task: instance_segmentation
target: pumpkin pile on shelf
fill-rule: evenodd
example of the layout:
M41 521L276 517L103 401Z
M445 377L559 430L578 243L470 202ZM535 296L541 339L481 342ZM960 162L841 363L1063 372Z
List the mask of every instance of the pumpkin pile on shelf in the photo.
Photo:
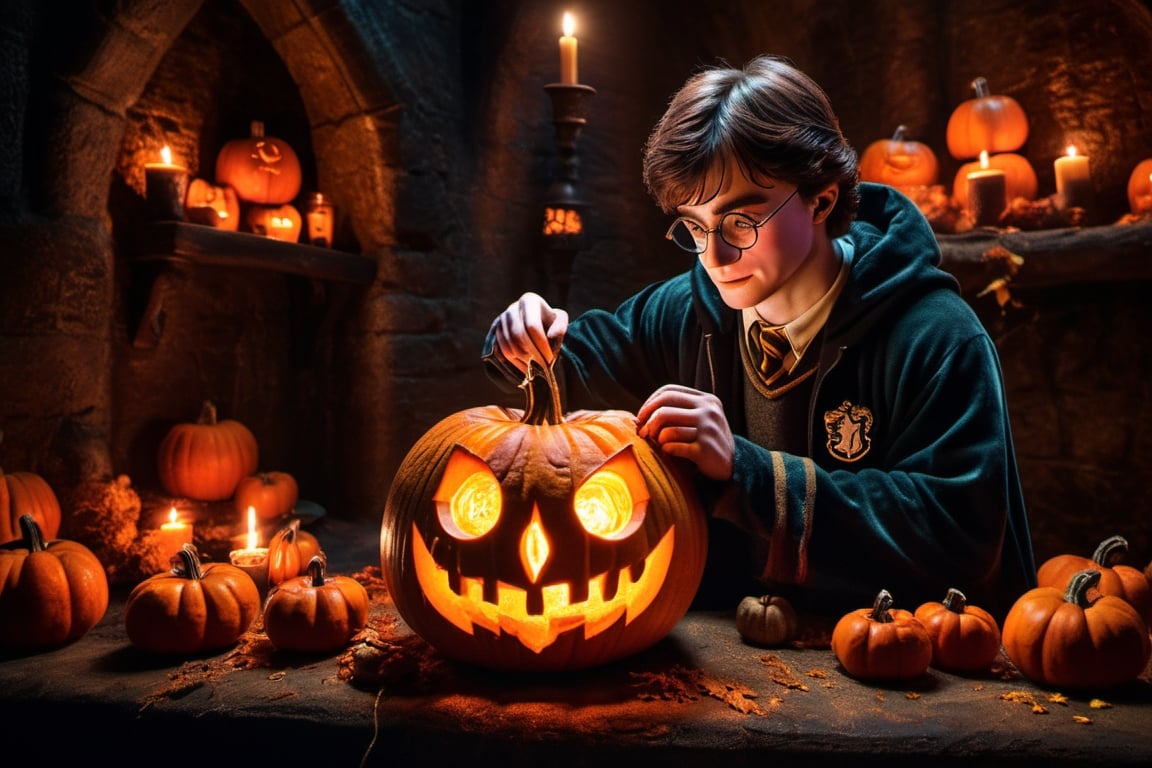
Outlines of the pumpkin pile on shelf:
M299 158L290 144L280 138L266 135L263 121L251 121L249 136L228 141L221 148L216 158L214 183L198 178L190 182L185 202L186 217L189 221L231 231L243 230L286 242L298 242L303 222L300 211L293 204L301 190L302 174Z

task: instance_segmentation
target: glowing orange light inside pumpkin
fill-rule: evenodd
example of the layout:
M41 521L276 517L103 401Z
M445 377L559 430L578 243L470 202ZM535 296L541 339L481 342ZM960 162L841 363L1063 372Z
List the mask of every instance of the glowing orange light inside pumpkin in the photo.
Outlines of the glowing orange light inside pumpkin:
M550 208L545 209L545 221L543 230L544 236L577 235L582 232L582 221L578 210L562 208Z
M536 583L542 570L548 559L551 549L548 538L541 523L538 509L533 511L533 516L529 524L523 532L520 543L521 562L532 583ZM547 599L545 603L547 611Z
M597 575L589 580L587 600L571 603L569 585L563 583L546 585L542 589L544 609L540 614L529 614L527 610L527 594L524 590L502 583L498 585L497 602L493 603L484 600L484 579L465 577L460 578L459 593L453 590L446 570L437 565L421 536L417 525L413 524L412 538L413 560L417 579L422 593L438 614L462 631L473 635L477 625L495 634L506 633L516 637L524 647L538 654L554 643L561 633L584 626L584 639L590 639L608 629L622 617L629 624L642 614L658 595L667 578L675 547L675 528L670 528L646 558L638 580L634 581L631 568ZM606 598L608 579L616 579L617 588L612 598Z
M634 507L627 483L619 474L609 471L599 471L576 491L574 509L582 525L586 531L600 538L618 538L627 528L633 517Z

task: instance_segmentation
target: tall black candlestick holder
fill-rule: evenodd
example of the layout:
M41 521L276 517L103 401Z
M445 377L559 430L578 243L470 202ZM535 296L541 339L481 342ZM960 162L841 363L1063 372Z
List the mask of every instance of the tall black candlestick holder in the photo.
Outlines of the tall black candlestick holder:
M543 231L548 257L545 264L545 274L551 295L550 299L559 306L566 304L571 280L573 262L577 253L585 246L583 213L588 205L580 191L579 158L577 152L577 140L587 121L588 102L596 92L591 86L580 84L554 83L543 86L552 101L555 134L559 163L558 173L546 194Z

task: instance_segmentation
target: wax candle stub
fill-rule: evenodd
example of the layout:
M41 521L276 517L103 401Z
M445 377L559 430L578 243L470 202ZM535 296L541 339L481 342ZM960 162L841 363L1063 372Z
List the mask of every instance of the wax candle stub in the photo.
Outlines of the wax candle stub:
M1058 206L1064 209L1076 207L1084 209L1091 208L1094 195L1090 171L1089 158L1085 155L1079 154L1075 146L1069 146L1066 155L1056 159L1054 165Z
M967 174L967 203L970 215L975 226L996 226L1007 205L1006 178L1004 171L988 167L989 163L987 152L982 152L980 158L981 169Z
M185 201L187 193L189 175L186 168L173 162L170 148L166 146L161 149L161 162L145 164L145 190L148 215L154 220L168 220L183 221L185 214Z

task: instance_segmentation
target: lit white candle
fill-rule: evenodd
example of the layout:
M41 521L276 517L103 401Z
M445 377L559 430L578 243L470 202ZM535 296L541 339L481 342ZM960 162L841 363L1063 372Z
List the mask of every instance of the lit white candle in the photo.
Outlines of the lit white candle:
M245 548L230 551L230 560L231 564L242 569L251 576L259 590L266 590L268 579L268 557L269 551L267 547L260 547L256 522L256 512L255 507L250 505L247 509L247 538Z
M1056 159L1054 164L1057 198L1058 205L1063 208L1079 207L1084 208L1091 207L1093 192L1088 156L1079 154L1075 146L1068 146L1066 155Z
M563 19L563 36L559 39L560 53L561 83L566 84L576 84L578 80L577 45L577 40L574 34L574 18L570 12L565 12Z

